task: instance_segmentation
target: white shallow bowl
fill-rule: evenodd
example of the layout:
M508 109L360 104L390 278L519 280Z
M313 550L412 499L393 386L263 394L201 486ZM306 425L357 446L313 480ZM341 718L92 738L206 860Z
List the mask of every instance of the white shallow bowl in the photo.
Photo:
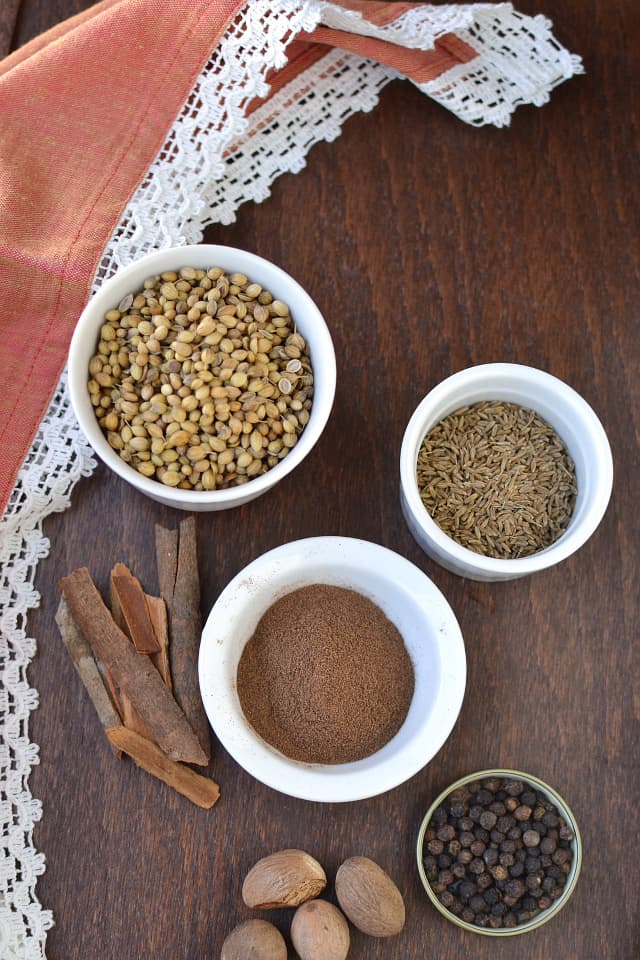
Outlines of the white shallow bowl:
M293 797L322 802L351 801L378 795L400 784L424 767L443 745L455 724L463 699L466 676L466 660L462 636L454 614L441 592L420 570L404 558L377 544L351 538L317 537L288 543L268 552L251 563L229 583L213 607L203 631L199 663L200 686L204 707L217 737L234 759L248 772L267 785ZM360 761L336 765L308 764L288 759L261 739L244 717L236 689L237 668L243 650L264 613L276 600L295 589L317 583L345 587L364 594L380 607L401 633L414 666L415 688L407 718L395 737L376 753Z
M163 504L190 511L211 511L239 506L266 492L296 467L309 453L321 435L330 414L335 392L336 373L335 354L330 333L316 304L300 285L282 269L254 254L232 247L202 244L170 248L147 255L119 271L101 287L85 308L77 324L70 347L68 370L69 391L74 411L85 437L96 453L114 472L141 492ZM218 266L229 272L241 272L289 305L292 317L309 346L314 376L314 393L310 419L294 448L280 463L266 473L242 485L216 491L193 491L170 488L157 481L145 477L123 461L109 445L96 419L87 388L89 360L95 352L99 330L109 309L115 308L125 295L140 290L146 277L185 266L205 269Z
M423 550L443 567L466 578L483 581L497 581L513 579L547 568L567 558L582 546L596 529L606 510L612 490L613 470L611 450L603 427L593 410L579 394L564 382L545 372L525 365L502 363L493 363L469 368L454 374L436 386L417 407L405 431L400 458L401 506L410 531ZM554 428L565 444L575 465L577 484L577 497L572 517L566 532L552 545L528 557L510 560L482 556L460 545L447 535L433 520L420 499L416 475L417 456L424 437L437 423L461 407L488 400L497 400L514 403L534 410Z

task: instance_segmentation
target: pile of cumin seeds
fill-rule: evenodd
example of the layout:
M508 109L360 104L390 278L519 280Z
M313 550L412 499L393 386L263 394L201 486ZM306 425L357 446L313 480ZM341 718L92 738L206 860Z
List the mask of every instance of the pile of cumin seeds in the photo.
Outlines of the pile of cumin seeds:
M439 422L424 438L418 455L416 468L418 488L425 508L444 532L461 545L479 554L500 559L514 559L528 556L548 547L564 533L571 519L577 491L574 465L563 442L553 428L534 411L516 404L499 401L484 401L458 410Z

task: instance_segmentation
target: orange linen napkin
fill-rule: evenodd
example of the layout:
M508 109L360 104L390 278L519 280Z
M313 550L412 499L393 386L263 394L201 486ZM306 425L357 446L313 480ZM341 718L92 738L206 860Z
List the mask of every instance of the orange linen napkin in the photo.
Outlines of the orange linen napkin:
M106 0L44 34L0 63L0 303L0 368L4 374L0 398L0 514L6 505L18 472L62 372L73 327L87 299L98 262L128 202L156 157L203 67L226 30L237 21L245 4L236 0ZM451 34L439 37L433 50L422 50L334 28L356 12L373 28L391 24L422 4L343 0L331 6L330 25L299 35L287 50L289 63L269 78L272 94L334 46L383 62L422 85L479 56L475 46ZM257 105L248 90L245 113Z

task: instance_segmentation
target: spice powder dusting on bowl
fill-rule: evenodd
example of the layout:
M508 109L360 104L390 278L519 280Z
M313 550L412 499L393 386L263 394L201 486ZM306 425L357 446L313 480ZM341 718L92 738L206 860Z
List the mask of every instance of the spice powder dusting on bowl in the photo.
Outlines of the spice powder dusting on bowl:
M185 267L148 278L139 292L129 294L104 316L97 347L89 363L88 389L96 417L112 449L142 475L178 489L211 491L240 485L276 466L292 450L309 420L313 393L313 375L307 343L297 330L288 306L242 273L227 273L218 266L208 270Z
M421 500L432 518L445 533L462 546L484 556L505 559L526 557L545 549L560 538L570 524L577 492L575 469L565 445L554 429L534 411L517 404L500 401L483 401L457 410L446 417L425 435L417 457L416 474Z
M355 762L377 752L398 732L406 717L414 692L414 668L399 631L375 603L353 590L315 583L289 593L274 603L265 613L243 651L237 670L237 692L245 717L259 735L288 758L309 763L332 764Z

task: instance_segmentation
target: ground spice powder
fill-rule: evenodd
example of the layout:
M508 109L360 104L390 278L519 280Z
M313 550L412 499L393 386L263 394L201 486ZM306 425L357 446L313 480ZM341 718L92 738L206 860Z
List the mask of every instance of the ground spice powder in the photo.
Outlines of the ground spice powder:
M245 717L263 739L291 759L313 763L337 764L359 760L377 751L395 735L406 717L414 690L414 670L400 632L372 601L352 590L321 584L301 588L282 597L264 614L242 654L237 673L238 694Z

